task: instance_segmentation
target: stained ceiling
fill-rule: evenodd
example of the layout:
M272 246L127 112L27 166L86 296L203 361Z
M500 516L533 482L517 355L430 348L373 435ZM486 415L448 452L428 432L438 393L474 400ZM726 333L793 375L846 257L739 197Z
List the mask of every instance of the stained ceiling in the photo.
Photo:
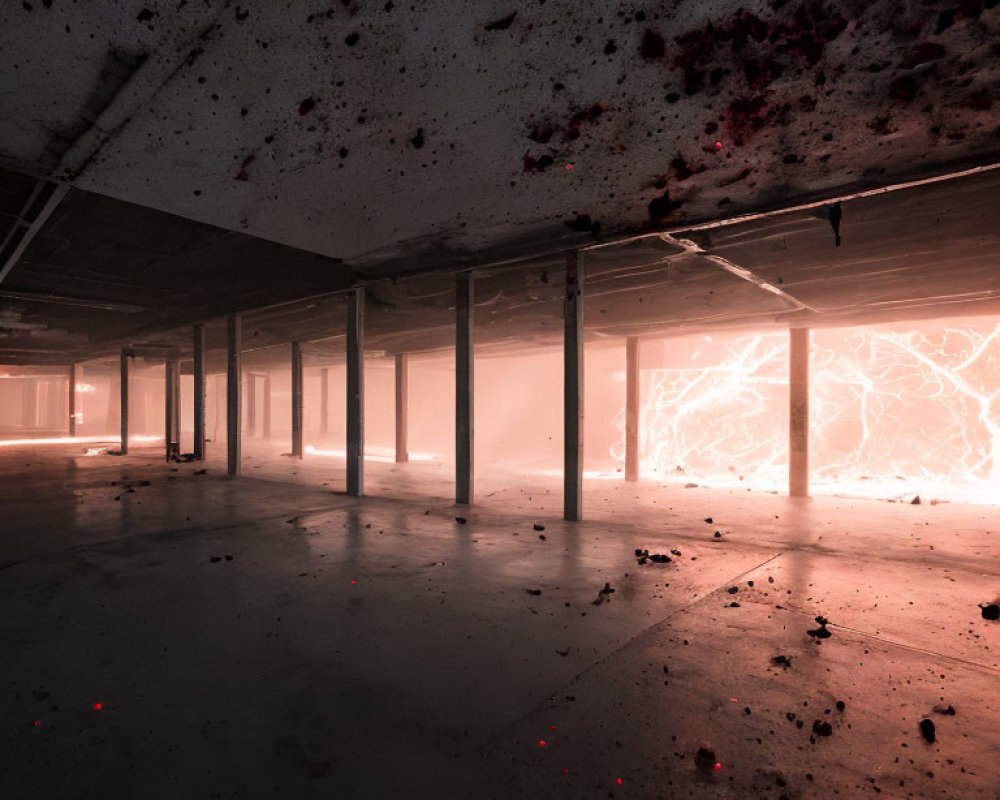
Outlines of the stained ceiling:
M590 246L587 326L592 338L670 333L708 326L829 324L992 310L996 299L997 179L994 172L843 202L842 246L836 247L827 205L711 229L699 225L1000 162L1000 11L995 0L917 3L795 0L613 4L558 0L512 3L436 0L416 3L288 0L281 3L26 0L0 9L0 71L14 79L0 98L0 225L14 231L37 178L71 186L0 284L0 360L11 363L63 362L135 345L187 348L189 323L311 296L309 301L247 315L250 341L259 344L327 338L334 352L344 301L332 293L364 281L369 287L369 345L385 352L432 349L450 344L451 272L478 265L478 332L482 343L553 342L558 335L560 254L568 247ZM663 231L674 237L618 242Z

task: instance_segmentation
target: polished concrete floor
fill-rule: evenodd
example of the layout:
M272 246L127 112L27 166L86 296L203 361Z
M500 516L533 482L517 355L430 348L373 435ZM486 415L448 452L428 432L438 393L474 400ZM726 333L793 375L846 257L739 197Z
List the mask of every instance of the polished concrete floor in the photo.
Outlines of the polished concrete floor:
M1000 508L783 497L594 480L587 485L586 522L562 523L558 478L489 474L479 480L480 502L469 510L451 505L448 469L437 464L368 464L368 498L345 497L341 462L317 457L300 462L249 454L244 477L226 480L219 464L165 464L156 448L126 456L84 456L82 445L0 448L0 797L5 798L617 798L1000 798L1000 623L983 619L979 606L1000 592ZM648 549L672 561L639 564L633 552ZM920 733L924 719L934 722L933 743Z

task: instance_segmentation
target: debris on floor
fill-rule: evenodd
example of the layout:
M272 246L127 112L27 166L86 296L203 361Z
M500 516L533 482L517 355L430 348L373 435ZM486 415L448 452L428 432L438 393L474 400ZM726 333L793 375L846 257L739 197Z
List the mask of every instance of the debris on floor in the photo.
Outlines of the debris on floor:
M995 603L982 604L979 606L981 610L982 618L988 620L994 621L1000 619L1000 604L993 602Z
M829 621L821 616L816 616L815 621L819 624L819 628L807 631L808 635L819 640L829 638L832 634L827 628Z
M936 738L936 726L932 720L926 718L921 720L920 725L920 732L924 739L929 743L933 743Z
M657 563L669 563L673 560L668 555L662 554L650 554L648 549L643 550L638 548L634 551L638 565L643 565L648 562Z
M593 601L593 605L600 605L605 602L611 600L610 595L614 593L616 590L610 586L610 582L606 582L603 588L599 592L595 601Z

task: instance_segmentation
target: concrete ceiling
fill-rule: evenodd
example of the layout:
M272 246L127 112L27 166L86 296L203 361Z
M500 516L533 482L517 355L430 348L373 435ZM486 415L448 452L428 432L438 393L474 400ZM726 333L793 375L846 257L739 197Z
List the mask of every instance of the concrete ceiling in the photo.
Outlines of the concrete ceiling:
M0 69L16 80L0 97L1 210L12 224L30 175L67 182L73 187L0 288L0 358L5 361L63 360L131 344L186 345L186 335L171 328L223 313L369 283L369 344L389 352L448 345L452 281L419 274L520 260L518 268L485 270L477 281L483 342L553 341L558 335L560 250L666 229L695 245L652 239L590 252L588 322L592 337L651 334L722 325L837 324L995 307L998 204L995 173L843 204L843 247L835 248L830 224L810 210L694 233L696 224L1000 161L1000 11L995 0L939 2L684 2L619 5L548 0L527 3L453 2L316 2L250 3L27 0L0 9ZM323 297L248 317L251 340L263 345L341 331L342 299ZM31 293L117 304L116 309L23 299ZM753 284L690 249L694 245L752 272Z

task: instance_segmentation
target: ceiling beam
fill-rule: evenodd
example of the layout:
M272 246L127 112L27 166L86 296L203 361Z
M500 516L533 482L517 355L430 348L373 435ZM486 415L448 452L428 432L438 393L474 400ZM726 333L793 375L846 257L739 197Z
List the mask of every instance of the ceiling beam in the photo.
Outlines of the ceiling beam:
M0 290L0 298L31 302L81 307L95 309L111 311L129 314L145 311L147 307L131 304L86 298L31 292Z
M0 254L0 285L3 282L69 190L69 185L52 183L40 179L25 204L21 213L6 236ZM41 197L45 198L44 204L37 208Z

